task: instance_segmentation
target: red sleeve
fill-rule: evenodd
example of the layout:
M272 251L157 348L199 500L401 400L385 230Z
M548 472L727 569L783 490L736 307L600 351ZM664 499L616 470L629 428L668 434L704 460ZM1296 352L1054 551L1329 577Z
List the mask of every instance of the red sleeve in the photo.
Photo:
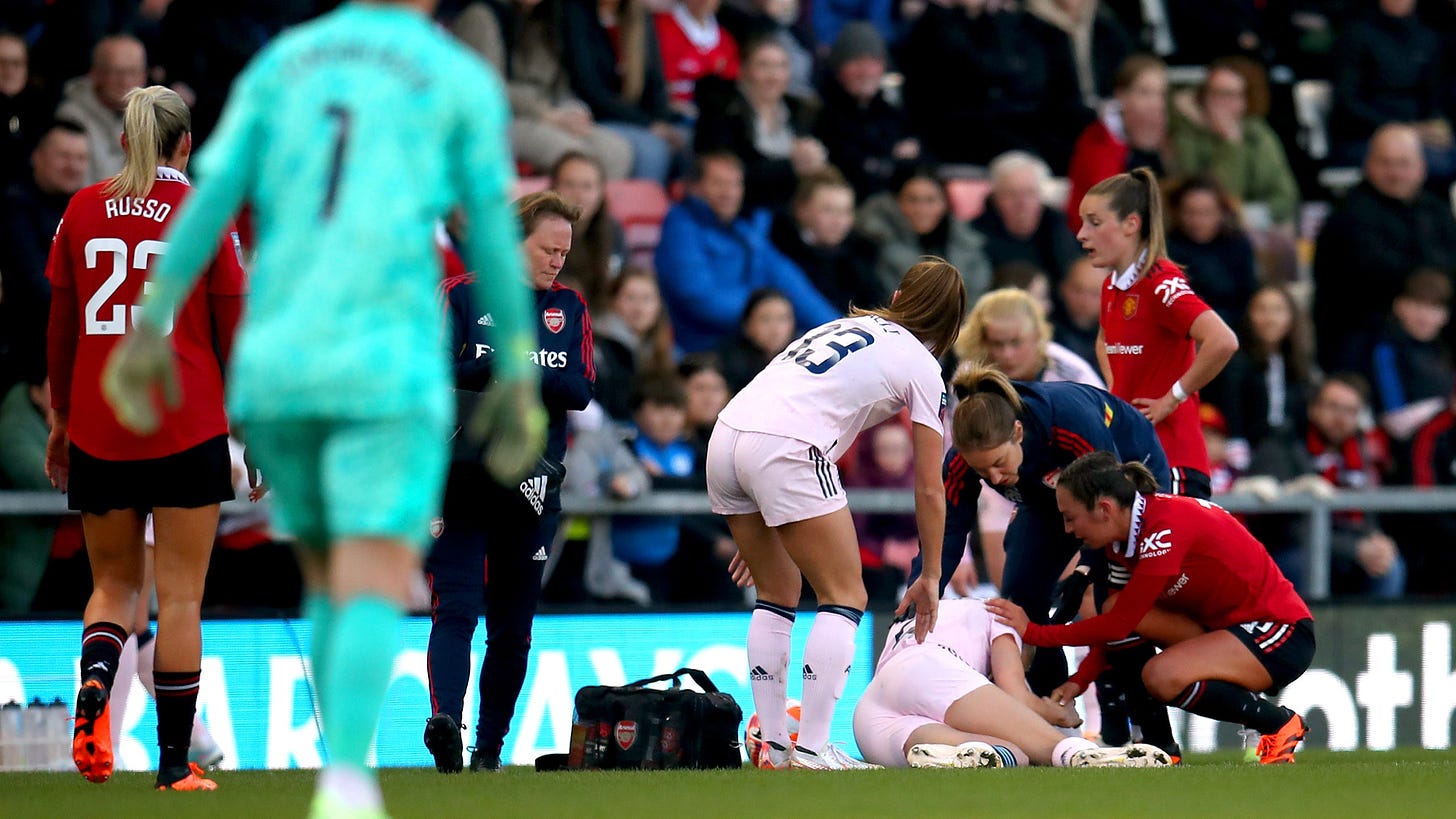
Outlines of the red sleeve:
M1181 272L1162 279L1154 288L1159 307L1154 312L1157 322L1162 326L1181 337L1187 337L1194 321L1210 308L1191 288L1186 277Z
M219 243L217 253L209 270L208 277L207 292L211 295L240 296L246 293L246 275L242 266L242 251L240 237L236 229L230 229L223 236Z
M1052 626L1030 623L1023 637L1024 643L1042 647L1077 645L1098 645L1127 637L1151 609L1165 587L1165 576L1135 570L1130 582L1118 595L1112 611L1071 624Z
M244 297L240 295L230 295L210 293L208 297L217 348L222 363L225 369L230 360L232 347L243 312Z
M70 407L72 379L79 336L79 322L74 288L68 283L64 285L53 284L47 336L47 358L52 408L65 413Z
M1099 675L1111 666L1106 660L1104 645L1099 644L1091 646L1089 652L1075 672L1068 681L1079 685L1083 692L1088 691Z

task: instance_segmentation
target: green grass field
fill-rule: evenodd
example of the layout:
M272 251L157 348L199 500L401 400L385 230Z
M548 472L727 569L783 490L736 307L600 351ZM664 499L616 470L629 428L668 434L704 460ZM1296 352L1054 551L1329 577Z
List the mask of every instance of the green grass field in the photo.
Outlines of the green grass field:
M836 773L733 771L699 772L574 772L538 774L527 768L512 768L500 774L443 776L427 769L386 769L381 777L392 816L441 818L461 816L630 817L893 817L897 816L1176 817L1448 817L1456 815L1456 752L1404 750L1391 752L1303 752L1295 766L1264 767L1239 763L1233 754L1192 757L1181 768L1157 770L1083 770L879 771ZM211 794L161 794L150 791L151 774L121 773L105 785L92 785L74 774L0 774L0 817L183 817L281 819L306 815L314 772L216 772L219 790Z

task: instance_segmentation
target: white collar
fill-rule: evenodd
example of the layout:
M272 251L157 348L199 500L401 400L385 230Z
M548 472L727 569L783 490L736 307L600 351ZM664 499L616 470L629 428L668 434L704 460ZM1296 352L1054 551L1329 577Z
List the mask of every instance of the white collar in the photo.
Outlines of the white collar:
M671 14L690 42L700 51L707 51L717 47L721 38L718 21L715 16L710 16L706 21L701 23L690 14L682 3L677 3L672 9Z
M1114 274L1111 278L1111 282L1116 289L1124 291L1129 290L1138 279L1140 274L1140 269L1147 257L1147 252L1145 248L1133 263L1120 273Z
M180 182L185 185L190 185L190 181L186 175L181 171L168 166L158 166L156 179L160 180Z
M1136 554L1138 537L1142 525L1146 502L1145 495L1136 492L1132 510L1132 514L1128 538L1125 547L1125 555L1130 558Z

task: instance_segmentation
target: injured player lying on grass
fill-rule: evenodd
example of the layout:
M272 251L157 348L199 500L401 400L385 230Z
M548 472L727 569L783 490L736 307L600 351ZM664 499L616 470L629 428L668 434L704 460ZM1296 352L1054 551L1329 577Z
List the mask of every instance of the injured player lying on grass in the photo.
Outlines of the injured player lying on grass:
M888 767L1012 767L1030 764L1063 767L1160 767L1172 764L1167 752L1150 745L1104 748L1074 732L1063 731L1082 724L1071 699L1061 703L1033 694L1025 680L1020 638L1010 628L998 624L979 599L942 601L938 625L922 644L915 642L912 619L892 625L872 680L853 714L855 739L866 761Z

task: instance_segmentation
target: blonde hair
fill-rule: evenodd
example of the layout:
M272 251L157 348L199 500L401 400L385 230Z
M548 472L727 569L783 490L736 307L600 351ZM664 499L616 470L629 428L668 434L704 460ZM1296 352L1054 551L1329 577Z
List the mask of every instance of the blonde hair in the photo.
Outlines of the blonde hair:
M1161 190L1153 172L1148 167L1139 167L1130 172L1106 178L1089 189L1086 196L1101 196L1106 198L1109 208L1122 220L1135 213L1140 219L1140 237L1147 254L1139 266L1139 273L1145 273L1161 259L1167 259L1167 249Z
M1030 324L1037 338L1038 356L1045 361L1047 347L1053 335L1052 326L1033 297L1025 290L1009 287L987 292L976 302L961 328L955 350L958 359L962 361L991 361L985 342L985 336L988 324L994 321L1023 319Z
M175 152L182 137L191 130L191 115L187 105L177 93L162 85L131 89L125 97L123 123L126 140L125 159L121 172L108 183L104 193L109 197L143 197L149 193L154 183L158 166Z
M873 309L862 309L851 305L850 316L875 315L904 327L929 347L932 354L938 359L951 350L957 338L961 318L966 308L966 293L962 275L956 267L937 257L925 257L906 272L897 290L898 294L890 305Z
M952 438L954 447L961 451L983 451L1000 446L1012 440L1017 419L1024 411L1025 405L1008 376L983 362L970 362L959 368L952 381L952 387L959 400L952 417Z

